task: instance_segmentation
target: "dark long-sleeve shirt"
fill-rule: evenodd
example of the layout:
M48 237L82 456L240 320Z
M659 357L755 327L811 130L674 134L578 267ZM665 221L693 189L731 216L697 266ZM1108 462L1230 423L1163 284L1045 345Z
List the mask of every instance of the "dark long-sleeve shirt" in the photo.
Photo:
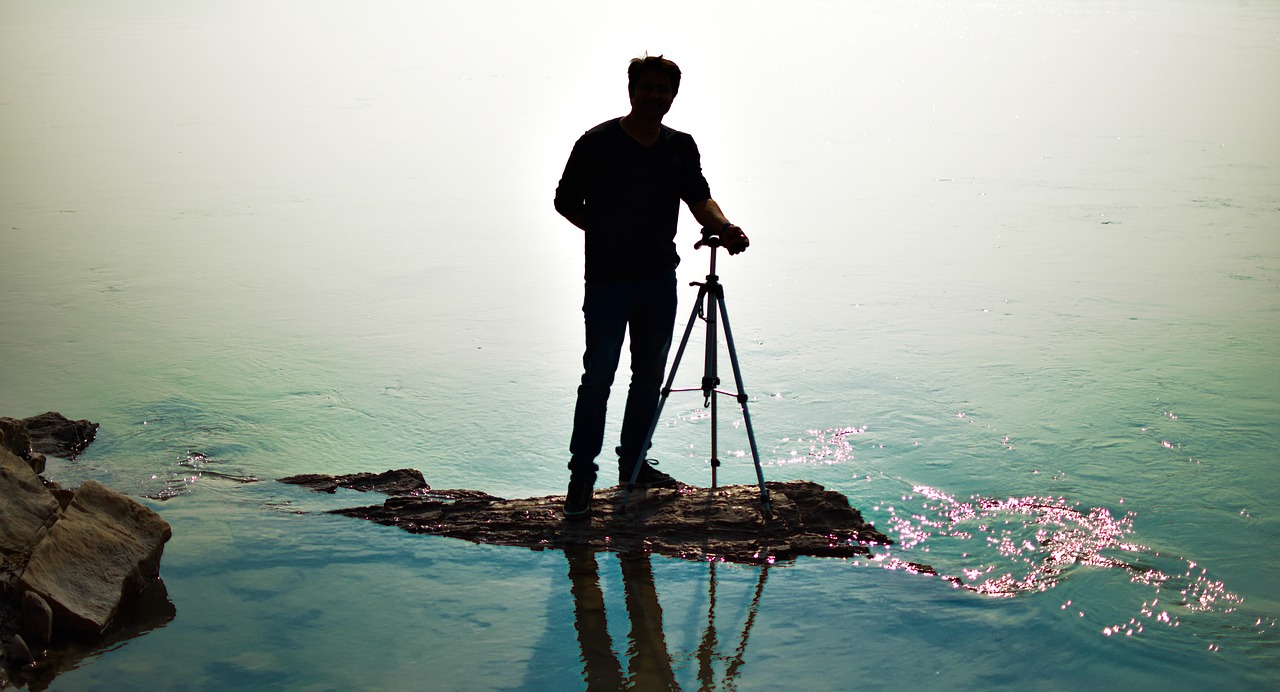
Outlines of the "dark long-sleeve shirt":
M563 215L581 213L585 223L585 278L588 283L601 283L649 277L674 268L679 262L675 241L681 199L690 206L710 198L709 186L702 173L698 148L691 136L662 125L658 140L647 148L625 132L617 118L588 130L576 141L556 190L555 207Z

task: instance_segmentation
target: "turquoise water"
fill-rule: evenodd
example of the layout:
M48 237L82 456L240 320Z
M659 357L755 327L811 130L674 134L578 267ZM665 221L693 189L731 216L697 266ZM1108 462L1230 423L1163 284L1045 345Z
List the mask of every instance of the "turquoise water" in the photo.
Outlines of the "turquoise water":
M1278 683L1280 348L1280 9L1270 2L1112 2L713 3L693 9L659 3L650 17L575 2L523 3L0 3L0 305L0 415L25 416L51 410L101 423L98 440L75 462L52 461L49 475L72 484L93 477L146 500L175 527L161 571L177 616L163 627L83 660L50 688L579 689L611 670L690 688L1067 688L1076 686L1267 689ZM571 580L567 556L418 536L316 511L378 501L354 492L320 497L271 481L284 475L420 468L432 485L523 497L563 492L570 414L580 358L580 238L551 208L551 194L572 141L586 128L625 109L625 60L646 50L676 58L687 74L668 122L697 136L715 197L752 238L752 251L720 264L767 479L810 478L840 491L900 544L865 561L807 560L761 568L597 555L598 575ZM680 479L706 483L709 423L695 394L670 401L653 452ZM744 434L723 420L721 482L754 480ZM609 640L584 654L578 634L602 629L574 609L597 585ZM706 272L686 216L682 281ZM913 574L903 562L930 563L941 576Z

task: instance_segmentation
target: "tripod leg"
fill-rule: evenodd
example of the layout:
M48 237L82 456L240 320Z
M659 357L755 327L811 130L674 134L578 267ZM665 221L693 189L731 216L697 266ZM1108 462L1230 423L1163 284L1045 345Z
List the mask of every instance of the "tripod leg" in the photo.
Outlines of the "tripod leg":
M718 376L718 352L717 307L722 295L720 286L709 277L706 287L707 307L705 311L706 331L704 362L704 374L702 380L702 390L705 400L705 405L710 408L711 426L711 455L710 459L712 488L718 487L717 473L721 462L718 457L718 425L717 388L721 382Z
M722 319L724 335L732 367L738 394L737 398L741 408L756 472L765 518L771 517L771 503L765 483L757 446L748 408L748 397L745 391L736 350L731 331L724 296L722 290L716 296L720 314Z
M663 388L653 417L640 449L642 455L649 448L665 403L671 392L678 368L688 343L707 289L705 285L701 288L669 371L667 379ZM624 494L622 509L626 508L629 497L638 476L643 461L641 458L634 466Z

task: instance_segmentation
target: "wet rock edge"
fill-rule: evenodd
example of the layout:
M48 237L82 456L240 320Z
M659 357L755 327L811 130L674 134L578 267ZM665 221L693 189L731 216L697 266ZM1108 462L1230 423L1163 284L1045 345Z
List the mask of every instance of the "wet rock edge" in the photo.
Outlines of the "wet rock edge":
M624 488L613 486L595 491L590 520L566 521L562 513L563 495L508 500L473 490L433 490L415 469L399 469L377 474L334 476L311 474L278 479L282 482L332 494L339 487L390 494L382 504L332 510L328 512L366 520L416 533L453 537L481 544L514 546L540 550L572 546L619 552L642 550L680 559L724 561L751 564L793 560L800 556L845 558L868 554L871 546L894 542L864 519L843 494L809 481L767 482L773 513L765 518L758 485L738 485L704 488L680 484L676 488L634 490L623 508Z

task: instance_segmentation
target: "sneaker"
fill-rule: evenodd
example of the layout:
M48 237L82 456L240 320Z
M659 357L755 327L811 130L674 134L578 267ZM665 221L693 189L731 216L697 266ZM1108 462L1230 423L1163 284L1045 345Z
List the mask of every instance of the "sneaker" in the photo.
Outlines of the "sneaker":
M585 480L571 478L564 504L563 511L565 518L573 520L588 518L591 513L590 505L593 494L594 480Z
M650 459L641 461L641 467L634 484L634 488L653 488L672 487L677 485L677 480L653 467L659 463L655 460ZM632 469L620 469L620 485L627 486L631 481Z

